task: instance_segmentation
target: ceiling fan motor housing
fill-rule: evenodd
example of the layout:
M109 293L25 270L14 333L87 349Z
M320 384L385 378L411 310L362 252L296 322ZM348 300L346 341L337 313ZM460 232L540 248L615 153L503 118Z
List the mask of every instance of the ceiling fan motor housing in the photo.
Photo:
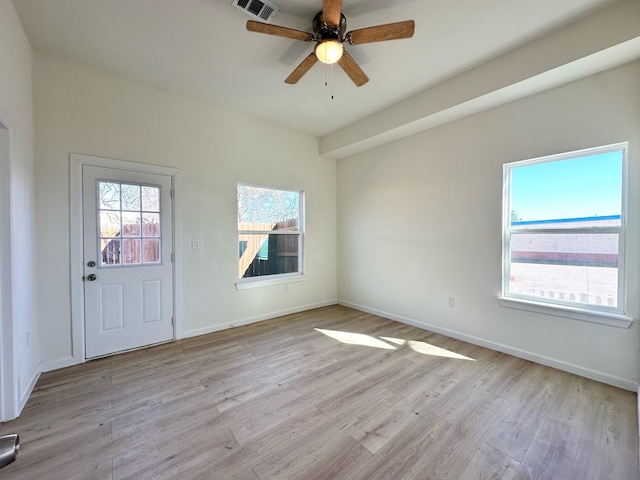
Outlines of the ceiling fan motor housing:
M339 25L333 28L326 25L323 21L322 10L313 18L312 27L316 41L319 41L333 38L342 42L345 40L344 36L347 27L347 23L345 15L341 13Z

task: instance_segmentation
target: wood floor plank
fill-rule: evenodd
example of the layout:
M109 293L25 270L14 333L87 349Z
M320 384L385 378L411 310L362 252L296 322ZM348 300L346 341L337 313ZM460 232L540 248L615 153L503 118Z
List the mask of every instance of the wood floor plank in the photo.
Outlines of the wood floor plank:
M563 386L563 396L556 396L556 401L549 413L551 417L580 429L584 427L592 408L600 397L601 389L605 386L595 381L573 375Z
M590 479L613 478L622 480L638 478L637 470L623 459L633 456L634 452L638 451L638 440L635 434L636 429L623 412L627 409L634 407L634 398L630 393L606 386L602 386L602 395L598 402L590 408L591 413L587 417L580 439L578 450L578 458L574 465L572 478ZM597 456L592 454L598 452Z
M298 447L305 445L308 438L316 436L316 432L326 431L331 424L330 419L315 407L311 406L270 429L259 434L250 441L235 448L231 448L227 454L211 462L210 467L221 475L231 475L243 469L248 465L255 465L268 459L272 460L279 455L289 455Z
M422 473L423 470L428 470L433 459L433 452L447 430L451 428L450 424L431 414L416 416L413 422L405 429L402 436L395 441L387 444L374 456L374 460L360 473L353 478L357 480L414 479L416 480L430 478Z
M370 462L372 455L356 440L331 428L324 428L306 436L303 442L290 446L289 451L280 451L275 455L267 458L253 467L260 480L287 480L295 478L325 479L346 478L347 471Z
M221 372L211 376L206 377L201 380L205 388L205 394L216 406L221 411L229 409L261 394L277 386L280 382L277 374L267 367L262 367L256 366L251 368L243 367Z
M230 431L223 425L208 428L208 435L192 435L202 425L192 425L181 430L170 430L159 435L151 441L142 443L138 442L131 448L114 457L113 464L113 473L115 478L153 478L159 473L165 475L173 471L177 477L187 464L191 470L196 464L203 470L209 472L212 459L226 454L228 450L238 445Z
M450 419L451 425L441 436L438 442L433 448L433 457L427 466L422 469L421 473L425 479L430 475L435 478L450 479L457 479L470 461L492 427L501 417L506 405L505 400L487 392L476 392L472 394L473 389L469 386L456 385L456 391L452 390L451 399L451 407L433 409L433 413L441 418ZM468 398L464 399L465 392L469 394ZM439 416L437 412L442 412L443 416Z
M458 478L458 480L512 480L516 471L520 463L496 449L486 444L482 444L478 449L472 458Z
M351 429L351 435L355 438L368 450L372 453L375 454L385 446L401 435L407 426L414 422L416 413L412 411L408 405L401 401L395 405L387 407L383 410L378 411L377 415L373 416L366 422Z
M530 392L530 396L521 402L514 402L510 405L505 413L485 439L486 443L519 462L523 459L552 401L558 393L560 386L552 383L542 383Z
M93 426L85 426L80 430L73 430L33 442L26 440L26 444L21 441L21 448L17 461L0 471L0 475L2 479L30 480L42 478L62 479L73 478L89 478L89 472L100 472L101 478L109 478L112 474L111 468L105 470L107 459L110 468L113 442L111 438L111 423L104 423Z
M308 409L311 404L304 399L300 393L287 384L281 384L226 411L223 414L227 420L230 429L234 436L240 444L244 444L259 434L271 428L274 424L278 424L299 413Z
M531 478L540 479L570 479L573 468L579 454L579 442L581 430L577 428L551 418L546 418L542 422L536 434L528 451L516 472L514 479L518 480Z
M317 479L353 480L444 479L638 479L637 394L380 317L335 305L114 356L43 374L19 419L0 425L0 434L19 432L23 444L17 461L0 471L2 480L65 480L224 479L228 480Z

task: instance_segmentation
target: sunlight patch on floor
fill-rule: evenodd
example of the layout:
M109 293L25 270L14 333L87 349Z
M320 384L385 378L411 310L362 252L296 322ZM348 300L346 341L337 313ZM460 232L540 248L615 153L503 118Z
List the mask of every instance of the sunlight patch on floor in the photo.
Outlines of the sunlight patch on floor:
M475 361L474 359L456 353L428 343L424 342L391 337L386 337L382 336L380 338L388 342L398 345L406 345L414 351L421 354L457 359Z
M315 330L344 344L358 345L391 350L396 350L400 347L405 346L420 354L434 356L463 360L475 361L474 359L457 353L422 341L408 340L400 338L388 337L382 336L378 338L370 335L358 333L334 330L315 328Z
M429 344L425 342L409 340L407 343L409 347L416 352L427 355L444 357L448 358L464 360L475 361L475 360L471 358L434 345Z
M325 335L335 339L343 343L348 344L358 345L393 350L397 349L392 345L369 335L357 333L323 329L315 328L315 330Z

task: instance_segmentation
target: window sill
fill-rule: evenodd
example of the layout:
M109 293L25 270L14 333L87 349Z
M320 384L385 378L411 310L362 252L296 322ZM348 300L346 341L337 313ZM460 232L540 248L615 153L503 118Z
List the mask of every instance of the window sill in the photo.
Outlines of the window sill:
M274 278L270 276L266 278L260 277L249 279L238 280L235 284L237 290L242 290L254 288L285 284L304 281L307 279L308 275L302 274L292 274L290 275L279 275Z
M535 301L509 297L500 296L497 298L499 304L504 307L569 318L594 323L622 328L628 328L633 322L633 318L629 317L625 315L602 311L585 309L562 305L554 305Z

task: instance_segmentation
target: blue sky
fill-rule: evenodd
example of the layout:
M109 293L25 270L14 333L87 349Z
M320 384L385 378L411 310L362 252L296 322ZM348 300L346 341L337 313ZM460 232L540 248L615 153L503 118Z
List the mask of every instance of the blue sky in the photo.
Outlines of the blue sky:
M511 210L516 212L522 221L545 220L598 216L621 215L622 161L622 150L571 159L513 168L511 180Z

